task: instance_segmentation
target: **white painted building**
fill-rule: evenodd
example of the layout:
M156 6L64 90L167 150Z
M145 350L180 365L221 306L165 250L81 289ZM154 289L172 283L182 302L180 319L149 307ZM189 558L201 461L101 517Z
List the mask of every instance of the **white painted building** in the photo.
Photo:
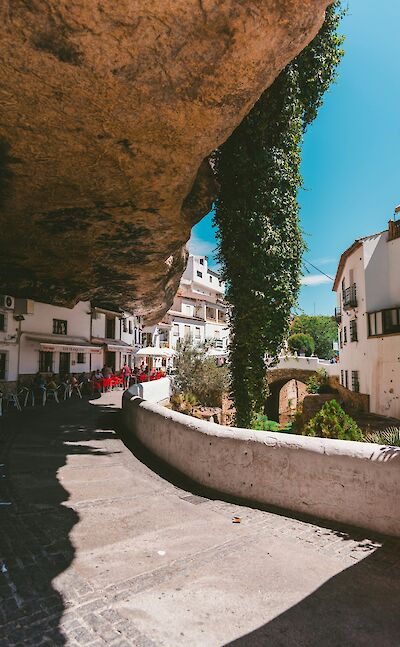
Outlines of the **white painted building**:
M341 256L333 288L337 295L337 318L339 325L339 367L342 384L349 389L368 394L370 398L370 410L375 413L400 418L400 222L389 221L389 229L377 234L356 240Z
M102 363L99 368L105 365L110 367L117 371L121 369L125 362L130 366L134 366L135 352L141 347L142 327L142 322L141 318L131 313L113 309L112 306L108 307L102 307L98 306L92 308L91 335L91 340L102 347L103 351L102 356Z
M213 354L222 358L226 356L229 339L229 329L227 323L227 316L228 308L224 299L225 289L224 283L216 273L208 268L208 260L206 256L196 256L190 255L187 267L182 277L178 291L172 306L162 321L156 326L145 328L144 346L165 346L175 350L180 340L191 339L195 342L201 343L207 341L213 341Z
M80 302L72 309L26 299L15 299L10 296L0 295L0 381L15 382L20 377L33 375L37 372L63 374L88 372L102 368L105 364L109 365L115 370L119 370L125 361L133 365L134 351L140 347L141 331L141 320L133 314L91 306L90 302Z

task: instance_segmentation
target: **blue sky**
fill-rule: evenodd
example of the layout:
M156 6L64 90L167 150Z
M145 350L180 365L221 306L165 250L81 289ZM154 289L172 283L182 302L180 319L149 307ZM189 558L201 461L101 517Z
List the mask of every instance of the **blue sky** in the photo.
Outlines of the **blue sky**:
M400 203L400 4L399 0L350 0L348 14L343 21L341 30L345 35L345 56L339 70L338 80L328 94L316 120L307 132L304 139L302 169L304 186L299 195L301 207L301 221L308 249L304 257L329 275L334 276L340 255L355 239L385 229L396 205ZM308 314L332 314L336 299L331 290L331 281L309 267L310 273L304 275L299 303L300 309ZM193 230L190 248L192 252L212 256L215 245L215 238L209 214Z

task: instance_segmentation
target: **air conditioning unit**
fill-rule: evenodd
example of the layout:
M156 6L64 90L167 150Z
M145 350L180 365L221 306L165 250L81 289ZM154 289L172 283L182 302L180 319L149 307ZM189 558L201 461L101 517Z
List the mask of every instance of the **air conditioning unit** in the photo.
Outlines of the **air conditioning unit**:
M30 299L28 299L16 298L14 308L16 316L17 315L34 314L34 300Z
M14 297L7 295L0 295L0 307L2 307L13 310L15 306L15 301Z

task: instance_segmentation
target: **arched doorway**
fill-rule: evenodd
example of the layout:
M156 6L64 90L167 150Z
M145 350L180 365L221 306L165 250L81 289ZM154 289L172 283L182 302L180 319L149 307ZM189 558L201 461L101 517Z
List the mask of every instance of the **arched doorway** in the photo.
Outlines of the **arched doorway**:
M293 417L298 407L302 402L306 393L306 383L295 378L285 378L269 384L269 395L265 404L265 412L269 419L282 423L288 423Z

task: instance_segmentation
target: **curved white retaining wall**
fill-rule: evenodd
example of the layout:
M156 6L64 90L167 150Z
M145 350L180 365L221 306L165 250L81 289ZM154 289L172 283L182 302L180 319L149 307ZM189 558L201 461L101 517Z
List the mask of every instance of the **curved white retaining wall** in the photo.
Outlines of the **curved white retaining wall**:
M137 396L151 402L159 402L170 399L171 393L171 381L169 377L165 377L157 380L140 383L136 385L132 385L129 390L130 396Z
M198 483L222 492L266 504L370 529L382 533L400 536L400 448L391 448L365 443L314 438L271 432L264 432L224 427L214 423L206 422L169 410L162 406L135 398L127 390L123 399L123 414L126 427L154 454Z

